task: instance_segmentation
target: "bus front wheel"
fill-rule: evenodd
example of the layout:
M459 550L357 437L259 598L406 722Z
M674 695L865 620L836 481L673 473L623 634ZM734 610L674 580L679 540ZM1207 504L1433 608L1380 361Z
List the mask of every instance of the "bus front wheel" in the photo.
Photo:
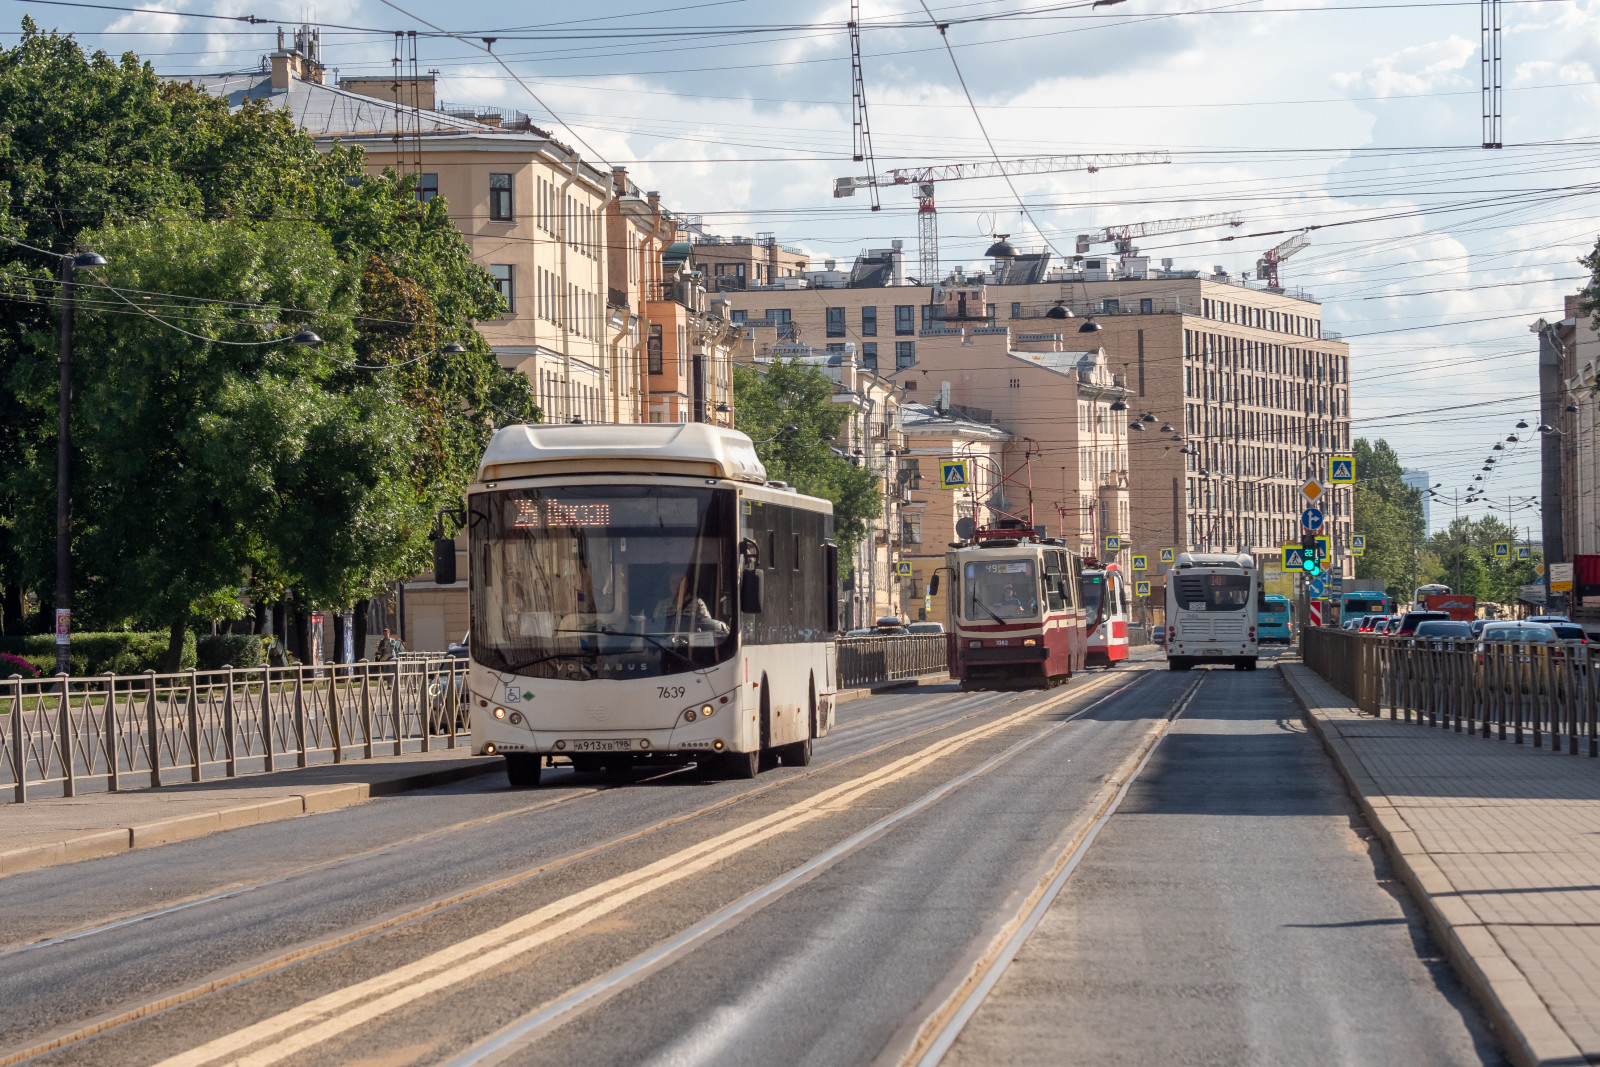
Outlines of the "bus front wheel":
M733 752L719 755L714 769L718 776L732 780L748 780L756 778L760 768L760 753L756 752L743 753Z
M511 788L521 789L537 787L540 782L543 757L534 754L518 753L511 753L504 756L508 783Z

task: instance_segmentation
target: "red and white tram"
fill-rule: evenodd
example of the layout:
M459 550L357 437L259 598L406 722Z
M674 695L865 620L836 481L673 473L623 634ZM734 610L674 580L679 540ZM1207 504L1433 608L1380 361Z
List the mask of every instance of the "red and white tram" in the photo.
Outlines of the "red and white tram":
M1129 658L1129 602L1126 578L1116 562L1101 567L1095 559L1084 560L1084 569L1079 583L1081 598L1086 614L1087 648L1086 664L1111 667Z
M1060 540L1044 537L1020 523L1002 522L999 528L976 531L972 541L947 553L945 571L949 575L948 614L948 660L951 677L961 682L962 689L1045 688L1061 684L1074 672L1084 669L1086 652L1085 615L1080 593L1081 559Z

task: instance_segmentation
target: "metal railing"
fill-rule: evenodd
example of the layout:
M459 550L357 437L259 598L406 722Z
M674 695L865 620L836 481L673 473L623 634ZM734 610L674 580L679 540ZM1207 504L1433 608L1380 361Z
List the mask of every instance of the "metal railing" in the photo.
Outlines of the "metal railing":
M149 788L321 764L466 746L471 738L466 658L407 652L394 662L71 677L0 679L0 788L10 787L15 803L47 795L74 796L83 791ZM838 686L851 688L945 672L946 636L917 634L838 640Z
M124 790L412 752L462 745L470 727L465 658L437 657L388 663L219 670L126 676L11 678L0 683L0 786L10 785L15 802L26 802L34 790L71 797L84 788Z
M1434 726L1542 747L1548 737L1551 750L1600 757L1600 659L1587 646L1375 637L1309 628L1303 630L1305 663L1369 713Z
M947 634L911 634L902 635L842 638L837 641L837 684L840 689L859 688L885 682L947 672Z

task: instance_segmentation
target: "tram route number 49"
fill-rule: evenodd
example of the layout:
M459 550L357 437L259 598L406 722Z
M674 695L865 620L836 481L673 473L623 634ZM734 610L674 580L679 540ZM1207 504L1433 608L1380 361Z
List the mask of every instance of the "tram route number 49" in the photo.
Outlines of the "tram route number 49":
M685 693L685 687L658 687L658 697L661 699L680 699L684 697Z

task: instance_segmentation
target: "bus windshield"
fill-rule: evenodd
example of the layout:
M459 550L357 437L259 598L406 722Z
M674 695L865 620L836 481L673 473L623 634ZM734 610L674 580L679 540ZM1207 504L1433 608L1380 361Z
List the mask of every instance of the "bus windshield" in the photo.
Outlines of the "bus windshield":
M731 658L736 647L734 531L734 494L729 490L668 486L595 486L529 488L474 494L470 499L472 658L493 670L526 676L580 680L650 677L701 669Z
M1179 609L1191 611L1242 611L1249 605L1254 583L1251 575L1235 573L1204 573L1186 572L1177 577L1175 585Z
M964 613L967 620L1000 622L1022 618L1036 618L1039 613L1039 585L1035 560L1014 558L967 562L964 573Z

